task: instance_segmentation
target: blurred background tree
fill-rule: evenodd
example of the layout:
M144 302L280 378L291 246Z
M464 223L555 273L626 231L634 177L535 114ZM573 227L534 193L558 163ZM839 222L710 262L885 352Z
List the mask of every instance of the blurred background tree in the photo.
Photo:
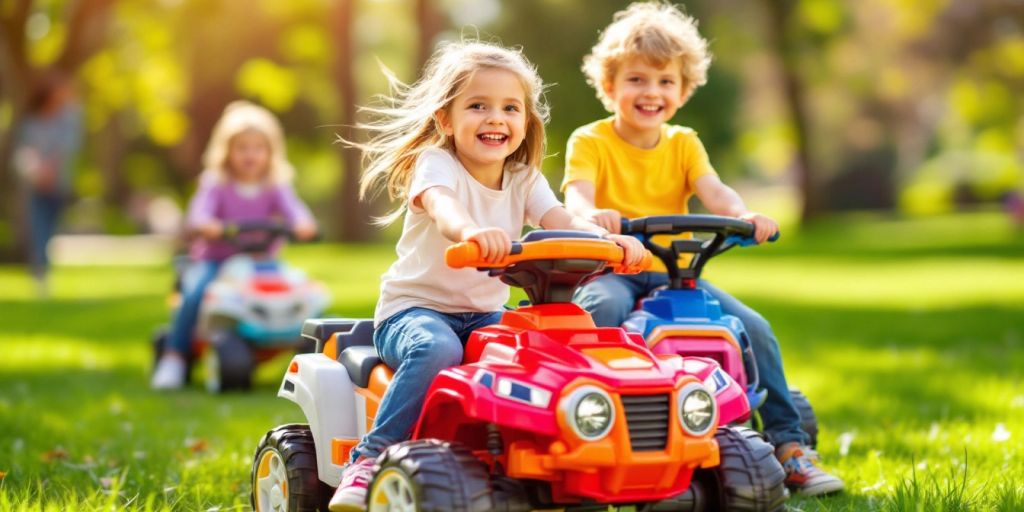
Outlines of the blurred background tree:
M547 97L553 107L544 170L554 186L560 182L566 139L575 127L607 115L584 80L579 63L614 12L626 4L615 0L182 0L5 0L0 6L0 244L5 258L18 255L16 181L9 166L11 139L19 125L33 70L55 65L76 77L86 112L86 144L77 162L76 200L67 230L119 233L172 232L200 170L201 155L213 124L227 103L242 96L276 111L284 123L300 192L314 207L331 238L359 241L379 236L367 220L379 208L358 201L359 155L335 142L337 136L356 138L357 107L387 90L379 64L412 82L437 42L470 35L523 47L550 85ZM725 180L753 193L753 202L787 204L772 212L804 223L839 210L872 209L911 214L937 213L971 205L995 204L1009 193L1021 194L1024 118L1024 4L1014 0L764 0L685 1L686 10L699 19L715 57L708 80L674 120L697 129Z

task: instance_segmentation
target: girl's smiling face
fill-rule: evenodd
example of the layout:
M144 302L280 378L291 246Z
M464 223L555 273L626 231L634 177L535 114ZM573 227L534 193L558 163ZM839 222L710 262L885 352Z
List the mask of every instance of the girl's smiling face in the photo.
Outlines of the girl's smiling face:
M452 102L447 110L439 110L436 114L445 134L453 138L456 156L469 171L501 170L507 157L516 151L524 140L527 120L524 88L518 76L510 71L498 68L484 68L475 72L464 89Z
M227 162L228 171L231 179L244 183L260 182L266 178L270 167L271 151L269 140L261 131L250 128L233 136L230 141Z

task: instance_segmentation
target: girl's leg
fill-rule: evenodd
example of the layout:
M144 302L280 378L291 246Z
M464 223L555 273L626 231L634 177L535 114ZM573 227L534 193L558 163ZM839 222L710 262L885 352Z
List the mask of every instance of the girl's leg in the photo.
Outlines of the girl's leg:
M459 335L454 328L456 320L453 316L422 308L411 308L394 315L380 324L374 333L374 344L385 363L395 370L394 377L381 402L373 427L352 451L352 461L357 460L360 456L375 458L388 446L404 440L409 434L419 415L426 397L426 391L438 373L445 368L460 364L463 356L463 346Z
M640 295L646 292L647 272L635 275L623 275L609 274L598 278L577 290L572 301L590 313L597 327L619 327L633 309L637 299Z
M193 334L205 289L216 276L221 263L212 261L199 261L189 265L182 278L181 289L181 304L172 322L168 338L168 350L172 351L185 358L190 357Z
M391 384L382 400L373 428L351 452L351 463L346 466L340 483L328 506L332 510L363 510L375 459L387 446L402 441L408 436L420 413L430 384L442 369L459 364L463 356L463 345L473 329L495 323L500 320L501 312L445 314L422 308L410 308L387 319L376 328L374 342L381 356L390 367L397 369Z
M745 327L755 356L761 386L767 390L767 398L760 410L766 433L773 444L779 446L788 442L807 443L807 437L800 427L800 418L791 398L784 373L778 341L768 322L758 313L730 295L701 279L698 286L707 291L720 302L724 313L738 317Z

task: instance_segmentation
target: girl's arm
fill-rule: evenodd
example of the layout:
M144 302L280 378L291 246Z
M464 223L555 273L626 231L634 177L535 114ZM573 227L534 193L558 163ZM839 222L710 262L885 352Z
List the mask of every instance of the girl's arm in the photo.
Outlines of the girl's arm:
M215 215L216 207L216 201L215 186L211 180L202 178L199 185L189 204L186 220L186 230L192 233L196 233L208 239L218 239L223 233L223 225Z
M619 233L621 229L621 213L613 209L597 209L595 203L595 186L593 182L585 180L575 180L566 185L565 196L566 208L570 214L583 218L605 229L611 233Z
M778 225L776 221L767 216L747 210L746 206L742 199L736 191L722 182L716 174L707 174L697 179L695 185L696 194L706 208L713 214L734 217L753 223L755 227L755 239L761 244L778 231Z
M291 226L292 231L299 240L309 240L316 236L317 230L317 224L307 205L299 198L294 189L290 186L279 186L282 212Z
M453 242L474 241L480 246L482 257L489 262L496 262L511 252L511 240L508 234L500 228L481 228L472 219L468 212L451 189L441 186L433 186L425 190L418 196L412 199L414 205L422 207L435 223L442 235Z
M627 264L632 265L639 264L643 257L644 249L640 241L634 237L615 234L610 234L606 228L579 217L572 215L563 207L557 206L547 211L540 220L540 225L545 229L566 229L584 231L597 234L614 242L624 249Z

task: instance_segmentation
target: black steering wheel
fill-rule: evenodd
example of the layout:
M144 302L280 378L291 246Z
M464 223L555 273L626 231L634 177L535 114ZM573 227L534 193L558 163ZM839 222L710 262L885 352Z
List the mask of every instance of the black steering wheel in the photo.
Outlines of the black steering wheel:
M244 253L254 254L265 253L280 239L293 239L292 232L289 225L283 222L274 220L251 220L225 224L222 239Z
M738 245L746 246L757 244L754 238L755 230L754 224L736 218L712 215L692 214L694 215L677 215L655 216L632 219L622 218L621 233L636 236L652 254L664 263L668 273L671 288L693 288L708 260ZM673 239L668 247L653 243L652 237L656 235L677 235L686 232L711 234L709 239ZM688 268L679 268L679 258L686 254L692 255ZM776 232L768 241L776 241L780 233Z

